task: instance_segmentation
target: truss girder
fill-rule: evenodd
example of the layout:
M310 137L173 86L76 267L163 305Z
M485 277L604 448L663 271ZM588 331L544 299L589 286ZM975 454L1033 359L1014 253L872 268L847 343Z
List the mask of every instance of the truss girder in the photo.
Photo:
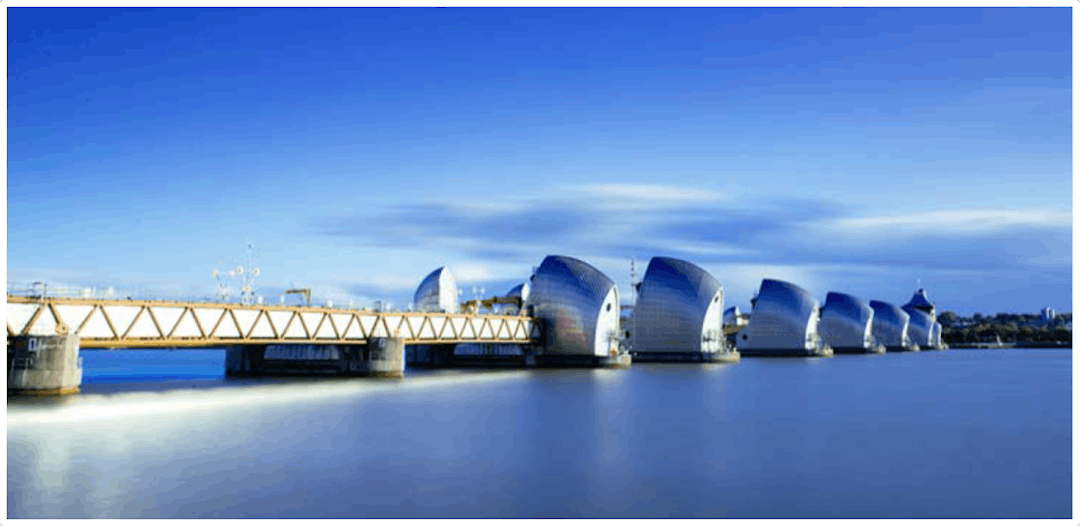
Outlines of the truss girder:
M170 302L146 300L105 300L70 298L40 298L8 296L6 310L7 336L54 334L73 330L79 332L81 348L168 347L209 347L240 344L362 344L372 337L399 336L408 344L424 343L439 344L475 342L526 344L538 337L532 318L503 315L428 313L384 313L316 307Z

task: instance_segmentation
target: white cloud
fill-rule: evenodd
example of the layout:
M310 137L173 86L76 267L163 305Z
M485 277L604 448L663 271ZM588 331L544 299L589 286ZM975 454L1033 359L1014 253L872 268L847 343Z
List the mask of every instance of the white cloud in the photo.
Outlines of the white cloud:
M496 277L489 266L473 263L460 263L451 266L451 270L459 282L470 282L491 280Z
M506 199L495 201L454 201L447 204L450 208L468 215L477 216L484 216L509 213L522 212L527 210L528 206L526 202ZM442 203L445 201L432 201L432 203Z
M424 276L407 275L403 275L387 273L379 273L361 276L347 277L335 276L330 283L347 283L357 285L377 286L387 289L391 289L417 287Z
M841 228L856 231L902 230L920 234L936 232L951 233L971 233L986 232L1013 227L1072 227L1072 215L1070 211L1050 210L1003 210L969 209L967 210L951 210L931 211L914 214L844 219L832 224ZM819 226L829 226L827 223Z
M752 249L741 248L729 245L722 245L714 243L702 243L692 244L688 243L668 242L658 239L657 244L662 244L666 249L671 251L702 256L727 256L750 255L760 252Z
M563 187L562 195L577 196L583 194L588 197L599 199L600 204L606 207L616 209L630 209L661 208L675 206L682 204L703 203L724 199L723 194L710 190L669 185L641 184L587 184Z

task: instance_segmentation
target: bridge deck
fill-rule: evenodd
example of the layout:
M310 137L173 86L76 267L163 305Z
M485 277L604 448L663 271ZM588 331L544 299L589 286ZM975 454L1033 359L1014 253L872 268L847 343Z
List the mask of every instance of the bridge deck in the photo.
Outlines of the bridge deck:
M172 302L148 300L111 300L47 297L43 298L7 295L7 335L45 335L77 330L81 348L209 347L240 344L365 344L370 337L402 337L407 344L425 343L442 344L472 342L525 344L539 337L533 318L490 314L462 314L395 312L381 312L297 306L274 306L210 303Z

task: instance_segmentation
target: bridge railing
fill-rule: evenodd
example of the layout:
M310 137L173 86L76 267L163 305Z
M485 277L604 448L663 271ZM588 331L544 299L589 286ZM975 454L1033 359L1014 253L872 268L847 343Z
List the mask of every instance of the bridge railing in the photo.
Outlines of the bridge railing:
M408 343L459 343L463 342L528 343L538 337L538 328L532 318L508 315L401 312L380 312L311 306L256 305L146 300L116 300L92 298L7 295L7 336L54 334L77 330L82 348L162 347L209 347L239 344L361 344L374 337L401 337Z

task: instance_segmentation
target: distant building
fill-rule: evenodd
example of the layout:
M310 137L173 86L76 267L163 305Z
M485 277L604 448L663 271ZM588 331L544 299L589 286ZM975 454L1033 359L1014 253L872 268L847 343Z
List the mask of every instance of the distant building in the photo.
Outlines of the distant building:
M521 299L523 303L527 302L531 288L528 282L525 282L514 287L509 291L507 292L506 296L511 297L516 297Z
M437 269L428 275L420 284L414 295L414 309L420 312L437 312L454 313L458 311L458 289L456 280L448 268L444 266Z
M1056 316L1055 311L1049 307L1045 307L1047 308L1042 309L1040 318L1042 322L1048 324L1053 322Z
M749 325L737 335L737 350L745 356L756 355L810 355L827 353L831 355L832 351L821 344L817 332L819 306L809 292L793 284L777 280L765 279L753 304Z
M640 284L639 293L631 320L631 333L632 349L637 353L715 353L724 351L722 332L723 290L719 281L705 270L690 262L668 257L653 257Z
M524 312L524 306L528 300L531 288L528 282L525 282L514 287L506 293L506 297L513 297L521 299L521 308L516 310L509 308L505 312L511 314L516 314Z
M850 295L836 292L828 292L825 304L822 308L817 330L823 342L833 348L835 352L866 352L873 347L872 330L872 320L875 313L868 304L860 299Z
M600 271L585 262L571 257L554 255L546 257L530 279L530 288L526 306L539 321L546 332L544 340L542 354L564 355L607 356L617 350L620 333L619 307L620 303L615 283Z
M919 288L908 303L901 308L910 315L908 334L911 341L924 349L938 349L942 348L940 340L940 328L935 338L936 312L935 306L929 299L925 288Z
M908 333L910 318L908 313L892 304L874 300L868 303L873 310L872 327L873 338L879 343L885 345L888 351L902 351L911 350L911 343Z
M725 310L723 317L723 326L735 326L740 324L741 320L742 314L738 306L734 306Z
M919 288L914 294L911 300L901 308L909 312L913 309L921 311L926 313L932 320L936 321L936 314L935 307L928 298L927 291L923 288Z
M908 328L908 333L910 341L924 349L934 347L931 337L935 321L930 314L923 310L906 306L902 309L909 314L910 318Z

